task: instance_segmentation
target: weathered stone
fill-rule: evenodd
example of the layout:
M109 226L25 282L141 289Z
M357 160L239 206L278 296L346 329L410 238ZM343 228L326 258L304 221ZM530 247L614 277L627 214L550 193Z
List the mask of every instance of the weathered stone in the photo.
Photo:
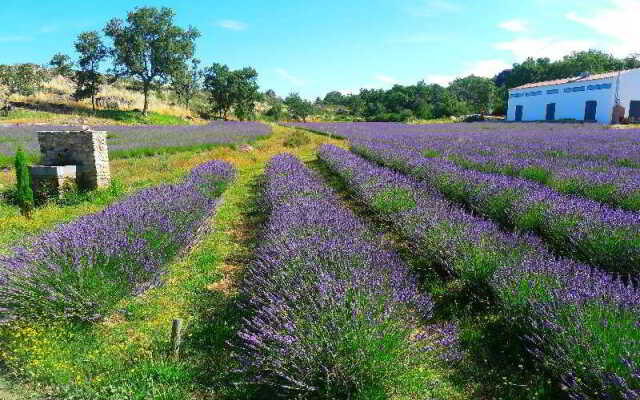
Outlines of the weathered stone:
M77 165L77 183L81 188L92 189L110 186L110 173L106 132L98 131L83 130L81 131L45 131L37 132L42 155L42 161L45 166L66 165Z
M54 166L34 165L29 167L32 184L32 189L38 202L42 202L49 198L57 197L59 198L63 196L65 190L71 187L76 183L76 165Z

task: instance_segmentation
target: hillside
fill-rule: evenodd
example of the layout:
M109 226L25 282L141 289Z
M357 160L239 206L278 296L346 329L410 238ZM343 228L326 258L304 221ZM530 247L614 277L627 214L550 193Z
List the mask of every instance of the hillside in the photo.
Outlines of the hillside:
M129 81L121 80L113 84L107 84L103 85L97 98L98 102L98 108L94 114L91 108L91 98L77 101L73 98L74 86L70 79L60 76L56 76L44 82L42 89L32 96L13 95L9 100L14 109L6 115L0 114L0 123L40 123L76 125L80 124L99 125L115 124L119 125L140 124L170 125L196 124L205 122L194 113L176 102L173 94L167 90L153 92L150 98L150 113L146 118L139 112L143 105L143 94L132 89Z

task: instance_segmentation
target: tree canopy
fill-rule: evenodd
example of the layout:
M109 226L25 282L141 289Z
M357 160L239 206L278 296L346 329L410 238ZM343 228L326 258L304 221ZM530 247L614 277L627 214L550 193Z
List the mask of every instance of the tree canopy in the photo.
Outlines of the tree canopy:
M288 108L291 115L306 122L307 117L313 113L314 107L311 102L300 97L299 93L290 93L284 101Z
M213 112L218 114L219 118L227 119L229 113L233 108L238 119L248 119L250 115L254 112L255 103L259 97L257 79L258 75L255 69L249 67L238 70L230 70L228 66L219 63L215 63L204 70L204 89L207 93L211 106Z
M114 63L113 73L117 76L132 77L138 79L142 85L141 89L144 95L144 107L143 112L147 114L149 93L154 85L167 83L172 75L184 69L186 62L193 57L195 48L195 40L201 35L195 28L190 27L186 30L175 25L173 21L176 12L169 8L142 7L128 13L126 21L116 18L112 19L104 29L105 34L113 40L112 54Z

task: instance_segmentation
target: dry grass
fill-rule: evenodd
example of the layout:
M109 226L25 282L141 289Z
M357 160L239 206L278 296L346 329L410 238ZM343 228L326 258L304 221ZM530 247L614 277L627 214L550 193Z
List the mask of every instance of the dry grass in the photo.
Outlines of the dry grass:
M48 105L56 105L67 106L80 111L87 111L91 109L91 99L86 99L79 101L73 100L74 84L69 79L61 76L57 76L44 83L43 90L32 96L25 96L15 95L11 97L10 101L27 103L40 106L46 111ZM144 103L144 97L142 93L126 88L126 82L120 81L113 84L106 84L102 86L98 97L110 97L124 100L119 108L124 111L131 110L142 110ZM165 91L160 99L155 91L151 93L149 101L149 111L181 118L198 120L196 116L186 108L173 102L170 98L169 92ZM102 118L84 117L63 114L58 116L48 116L42 115L37 118L45 120L38 122L61 123L68 123L75 124L81 119L86 123L93 123L102 124L110 122ZM4 122L35 122L22 120L25 118L19 118L15 120L7 120Z

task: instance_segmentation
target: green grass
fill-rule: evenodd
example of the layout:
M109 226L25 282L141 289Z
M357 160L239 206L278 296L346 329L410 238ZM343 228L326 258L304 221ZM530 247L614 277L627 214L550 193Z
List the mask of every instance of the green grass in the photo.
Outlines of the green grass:
M519 338L522 333L511 321L506 320L504 313L487 290L479 291L477 287L469 285L461 279L452 279L447 273L445 280L434 259L421 257L415 250L416 243L411 243L400 235L385 221L376 217L367 206L358 201L343 178L331 172L324 163L318 162L312 164L360 217L384 237L384 241L405 260L419 277L423 290L430 293L435 303L433 322L453 322L459 325L461 345L464 355L461 361L447 364L450 371L446 376L446 382L453 391L467 398L480 399L525 400L533 399L548 400L563 398L555 379L531 357L526 346ZM479 274L484 274L493 261L490 255L475 254ZM438 371L440 367L434 364L431 371Z
M257 151L249 153L222 147L203 153L185 153L112 162L112 170L126 188L179 179L187 170L213 157L234 163L238 177L226 190L216 214L207 224L208 228L194 247L169 265L165 285L148 291L142 296L124 298L115 307L116 311L103 322L93 325L72 324L67 322L13 325L0 328L0 357L6 365L2 378L11 382L12 390L21 388L52 397L74 399L152 399L246 398L251 394L236 390L229 372L232 365L226 341L233 337L242 314L236 307L238 301L234 286L256 243L256 237L261 215L255 204L255 182L270 157L287 149L281 144L293 130L276 126L274 136L254 144ZM61 220L68 220L101 207L84 208L87 202L71 206L50 205L36 213L35 218L48 217L48 221L35 228L26 223L26 231L46 229ZM186 326L180 360L168 359L171 320L180 317ZM303 159L311 159L316 145L330 141L322 137L313 137L310 144L295 149L295 153Z
M149 112L146 116L140 112L136 111L112 110L98 110L94 113L90 110L86 110L86 112L82 112L82 114L99 118L108 119L125 124L140 125L186 125L191 124L191 121L176 116L163 114L153 112Z
M23 119L30 119L42 121L48 121L58 116L57 114L49 112L41 111L37 111L25 109L16 109L6 114L0 113L0 121L6 120Z
M150 112L145 116L141 112L132 110L96 110L94 113L91 109L78 107L73 109L72 114L59 113L18 108L5 115L0 113L0 121L10 121L19 120L22 122L27 122L52 123L63 118L71 118L80 116L98 120L105 120L115 122L126 125L188 125L194 123L190 120L172 115L163 114L155 112Z

